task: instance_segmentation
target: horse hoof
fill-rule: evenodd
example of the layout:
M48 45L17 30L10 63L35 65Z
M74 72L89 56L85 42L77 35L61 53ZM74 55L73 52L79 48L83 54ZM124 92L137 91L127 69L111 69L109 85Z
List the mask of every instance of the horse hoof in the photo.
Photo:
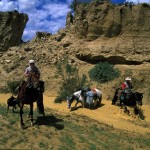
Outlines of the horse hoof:
M21 129L24 129L25 125L24 123L22 124L21 125Z
M31 128L33 125L33 121L31 124Z

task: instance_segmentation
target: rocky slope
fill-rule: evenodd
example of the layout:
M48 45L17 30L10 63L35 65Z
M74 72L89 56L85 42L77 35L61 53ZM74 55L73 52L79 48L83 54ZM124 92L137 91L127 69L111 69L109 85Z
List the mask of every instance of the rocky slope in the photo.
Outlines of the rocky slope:
M77 55L78 58L89 62L96 61L104 61L106 60L116 64L140 64L144 62L150 62L150 53L149 49L150 39L149 41L150 35L150 5L142 4L131 6L121 5L123 6L116 6L110 3L93 2L88 5L78 5L76 13L74 18L71 14L68 14L67 25L67 29L78 37L83 38L87 41L79 47L80 51L80 55ZM90 60L89 58L90 55Z
M107 61L115 65L121 72L121 76L114 81L105 84L99 85L96 83L92 83L103 91L105 97L113 96L115 88L121 84L126 76L131 76L133 80L134 89L144 93L144 102L149 104L150 92L150 78L149 74L150 70L150 50L149 46L150 42L150 5L146 4L140 4L132 7L123 5L121 6L116 6L106 2L102 3L93 2L83 7L82 4L78 6L75 16L73 16L69 13L66 20L66 28L59 31L57 34L53 35L46 33L37 32L37 36L32 40L30 42L24 43L18 46L11 47L5 52L0 54L0 75L0 85L4 86L8 80L18 80L23 78L23 72L28 63L28 59L36 59L36 64L40 67L42 74L42 78L46 84L46 94L55 96L58 94L61 78L55 78L56 74L56 66L57 62L62 60L66 55L68 58L68 63L75 65L79 68L80 74L88 74L89 69L93 67L93 65L102 61Z

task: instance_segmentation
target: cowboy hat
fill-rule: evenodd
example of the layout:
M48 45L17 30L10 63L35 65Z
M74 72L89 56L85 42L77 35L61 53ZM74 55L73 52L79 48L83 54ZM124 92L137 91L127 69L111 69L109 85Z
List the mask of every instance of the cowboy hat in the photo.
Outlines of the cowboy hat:
M130 77L126 77L126 79L124 80L130 81L132 79Z

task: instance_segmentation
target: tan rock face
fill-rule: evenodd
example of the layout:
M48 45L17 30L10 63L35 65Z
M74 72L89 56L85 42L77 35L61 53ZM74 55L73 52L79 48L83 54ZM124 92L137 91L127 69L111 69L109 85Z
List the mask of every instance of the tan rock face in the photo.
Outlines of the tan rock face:
M126 6L124 5L120 6L116 6L112 4L108 3L104 3L100 4L97 2L93 2L88 5L79 5L79 6L74 17L73 24L68 24L71 26L70 31L78 37L82 38L87 41L93 41L91 42L86 42L80 47L81 51L78 53L77 57L82 60L85 60L90 62L94 61L95 62L107 60L111 62L122 64L140 64L144 62L150 62L150 47L149 49L150 41L150 4L141 4L133 6Z
M12 46L16 46L20 44L21 42L21 38L25 27L28 20L28 16L24 14L20 14L16 11L12 11L14 12L1 12L0 15L0 51L4 51L8 49L8 48Z
M28 64L28 60L33 59L36 61L36 65L39 66L42 73L42 79L45 81L46 93L51 96L55 96L58 94L61 83L61 78L55 78L56 74L56 64L67 56L68 58L68 63L77 66L81 75L85 73L88 77L88 71L96 64L102 61L107 61L113 64L119 69L121 73L120 77L113 81L106 84L99 85L92 82L93 86L101 89L105 96L109 95L113 96L115 88L123 83L126 76L130 76L133 80L134 87L137 91L144 92L144 100L146 103L150 103L149 99L150 97L150 78L149 74L150 70L150 47L149 49L150 41L150 9L149 5L137 5L132 7L121 5L123 6L117 6L107 3L100 4L92 3L85 6L79 6L74 17L68 14L66 22L67 22L66 28L61 30L55 35L37 32L36 37L31 41L10 48L4 53L0 53L0 86L4 86L6 84L6 80L16 80L24 78L23 74L25 69Z

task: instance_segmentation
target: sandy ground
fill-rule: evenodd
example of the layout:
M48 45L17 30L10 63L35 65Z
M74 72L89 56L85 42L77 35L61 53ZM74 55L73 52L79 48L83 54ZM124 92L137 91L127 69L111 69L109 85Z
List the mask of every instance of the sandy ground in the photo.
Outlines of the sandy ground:
M142 120L138 118L134 118L123 113L119 107L117 106L111 105L111 101L106 100L102 100L102 106L94 110L91 110L87 108L80 108L76 110L72 111L71 112L68 108L67 110L67 103L65 102L58 104L54 103L54 101L55 97L49 97L45 95L44 96L44 106L47 107L48 107L59 112L64 115L68 114L72 115L71 114L75 113L75 114L88 116L88 117L96 120L102 123L104 123L113 126L113 127L127 131L137 132L144 133L150 133L150 127L149 129L150 123L150 105L143 105L142 108L145 118L146 119ZM7 99L12 95L10 94L0 94L0 103L6 103ZM74 104L71 105L74 106ZM80 106L80 104L77 105ZM36 108L36 105L35 106Z

